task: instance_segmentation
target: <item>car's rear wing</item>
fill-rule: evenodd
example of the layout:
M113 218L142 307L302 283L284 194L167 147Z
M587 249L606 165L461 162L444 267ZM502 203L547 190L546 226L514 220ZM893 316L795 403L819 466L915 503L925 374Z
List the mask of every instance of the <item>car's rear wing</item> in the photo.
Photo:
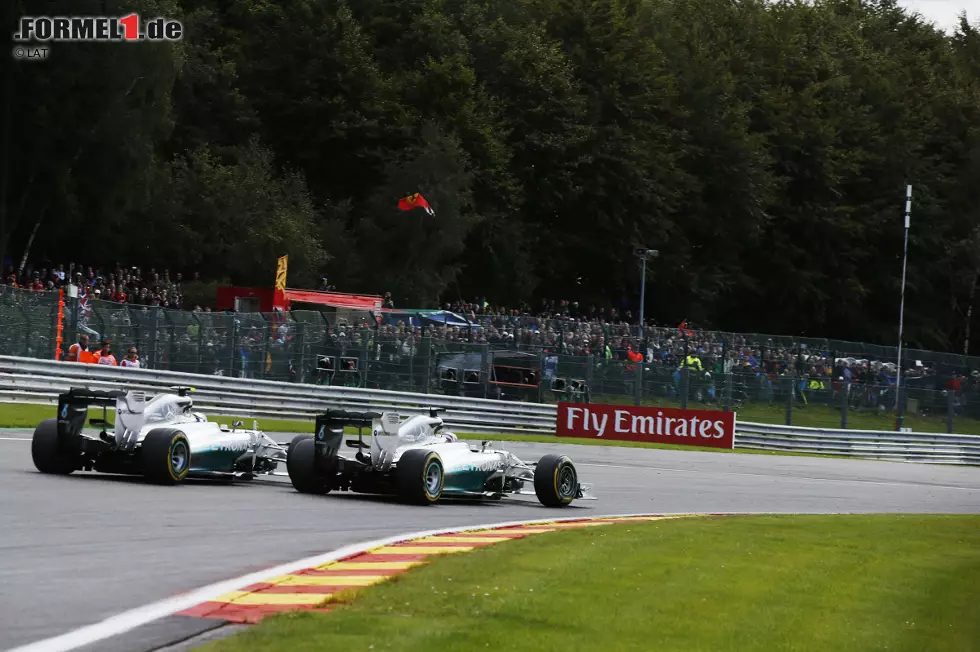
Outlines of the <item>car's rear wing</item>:
M111 407L115 407L118 398L126 396L126 392L119 390L102 391L85 388L72 388L67 392L60 394L58 399L57 426L60 435L79 433L84 427L88 412L88 408L92 406L102 406L104 411Z
M329 409L316 417L314 441L315 447L315 459L320 460L331 460L336 459L343 442L345 427L357 427L359 431L365 428L371 428L375 419L380 419L382 414L374 412L357 412L339 409Z
M377 412L358 412L340 409L329 409L317 417L317 431L321 425L326 425L329 430L346 427L371 428L374 420L382 418L382 414Z

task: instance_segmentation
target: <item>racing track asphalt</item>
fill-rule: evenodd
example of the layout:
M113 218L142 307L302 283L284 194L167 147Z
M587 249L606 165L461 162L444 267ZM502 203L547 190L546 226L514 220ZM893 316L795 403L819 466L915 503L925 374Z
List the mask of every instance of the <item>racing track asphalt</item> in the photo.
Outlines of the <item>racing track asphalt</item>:
M91 624L120 612L209 584L362 541L416 531L508 521L634 513L756 512L817 513L980 513L980 469L856 460L565 445L503 443L520 457L532 461L548 452L567 452L578 465L582 482L592 482L598 501L581 501L564 510L547 510L532 497L496 503L445 503L430 507L405 506L374 497L343 494L314 497L296 494L286 477L233 485L194 480L178 487L149 486L138 479L79 472L67 477L44 476L35 471L30 454L30 431L0 431L0 649L9 649ZM132 638L124 649L149 649L180 636L179 626L170 621L144 628L142 647Z

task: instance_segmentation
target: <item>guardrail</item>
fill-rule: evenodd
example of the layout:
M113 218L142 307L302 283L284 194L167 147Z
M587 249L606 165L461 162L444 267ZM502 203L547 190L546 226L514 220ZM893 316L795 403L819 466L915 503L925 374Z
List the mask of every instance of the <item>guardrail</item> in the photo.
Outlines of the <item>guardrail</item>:
M925 463L980 465L980 436L947 434L856 430L839 430L751 423L737 424L735 442L736 448L806 453Z
M557 407L553 405L440 395L303 384L74 363L0 356L0 402L14 402L55 404L58 394L75 385L98 389L118 389L122 386L156 393L177 385L195 387L195 407L205 413L232 413L237 416L305 419L331 408L394 410L406 415L422 414L431 406L444 407L446 425L461 432L554 435ZM855 430L838 430L737 422L734 447L739 448L928 463L980 465L980 436Z
M423 414L430 407L446 407L444 418L447 425L461 432L553 435L556 410L554 405L522 403L441 395L302 384L118 367L0 356L0 402L55 403L58 394L74 386L84 386L93 389L142 389L155 394L177 385L194 387L195 408L205 413L232 413L237 416L295 419L311 418L329 408L395 410L406 415Z

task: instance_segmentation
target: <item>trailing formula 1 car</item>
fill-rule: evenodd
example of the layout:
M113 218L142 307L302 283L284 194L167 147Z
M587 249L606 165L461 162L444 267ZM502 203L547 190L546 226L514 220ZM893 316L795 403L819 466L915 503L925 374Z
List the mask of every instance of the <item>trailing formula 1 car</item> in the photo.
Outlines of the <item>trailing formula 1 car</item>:
M539 501L547 507L565 507L577 499L595 499L587 494L591 487L580 483L573 461L564 455L545 455L537 463L527 464L508 451L494 449L487 441L477 448L459 440L455 434L442 431L443 421L433 407L427 415L417 415L403 421L397 413L353 412L332 409L317 417L315 435L299 435L291 443L292 449L287 461L287 471L294 488L303 493L324 494L334 490L393 495L411 503L432 504L445 497L499 499L508 494L531 495L523 486L530 482ZM345 427L358 427L358 438L345 440ZM341 447L345 445L357 451L352 455L341 455ZM364 428L370 428L370 444L364 441Z
M81 470L120 474L141 475L151 482L175 485L189 477L222 477L230 479L252 479L257 474L272 474L280 462L286 462L289 446L278 443L257 429L240 429L241 422L235 422L232 428L210 421L202 414L194 412L189 387L174 387L174 393L159 393L147 402L144 391L99 391L73 388L59 396L57 418L43 420L35 430L32 442L32 456L36 468L43 473L65 475ZM90 427L99 429L98 433L84 433L89 407L94 405L103 407L102 418L89 420ZM109 406L115 406L115 425L108 423L107 413Z

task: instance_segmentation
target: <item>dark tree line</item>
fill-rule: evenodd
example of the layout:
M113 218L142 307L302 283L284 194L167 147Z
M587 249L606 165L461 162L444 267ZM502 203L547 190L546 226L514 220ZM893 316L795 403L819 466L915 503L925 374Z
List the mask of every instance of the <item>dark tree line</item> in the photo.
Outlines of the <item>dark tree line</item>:
M324 273L342 290L392 294L401 307L480 296L507 305L544 296L637 307L640 277L631 249L641 244L661 250L649 269L647 315L664 324L690 320L707 327L895 343L898 309L905 185L914 188L905 327L910 345L963 351L980 275L980 33L964 19L955 34L946 35L887 0L760 3L752 0L156 0L13 0L13 14L123 15L131 10L183 20L186 38L178 44L53 44L50 60L9 65L9 161L0 250L17 263L25 251L54 260L132 261L189 270L237 283L271 284L278 255L290 254L290 285L311 284ZM397 211L397 198L419 190L437 213Z

